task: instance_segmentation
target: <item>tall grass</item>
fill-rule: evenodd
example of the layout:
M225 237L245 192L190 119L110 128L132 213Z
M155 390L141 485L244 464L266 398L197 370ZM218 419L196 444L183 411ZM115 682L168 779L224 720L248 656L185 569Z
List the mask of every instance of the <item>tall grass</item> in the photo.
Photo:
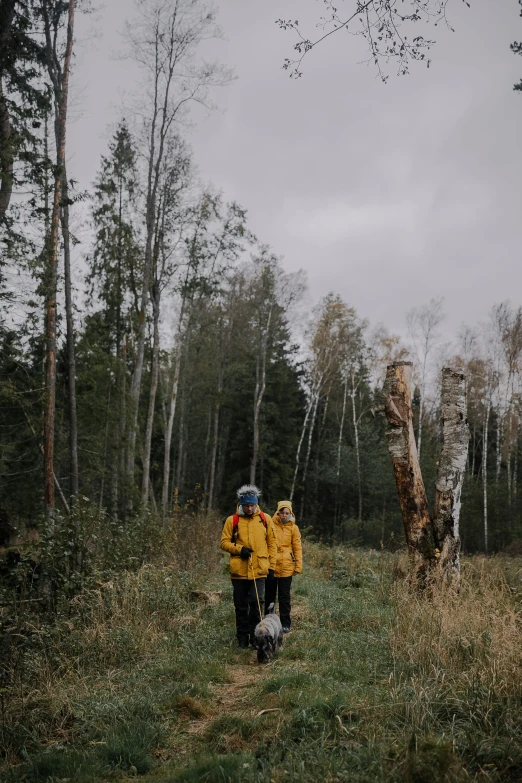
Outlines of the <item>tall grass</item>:
M309 783L321 781L438 783L468 781L513 781L522 779L522 640L521 635L522 561L515 558L465 558L460 595L435 590L421 597L410 592L401 576L405 565L402 555L305 543L305 573L293 583L294 629L272 665L259 667L252 652L236 649L230 582L225 575L218 547L219 526L215 520L189 518L172 532L151 563L95 580L72 600L62 601L51 625L33 619L33 635L3 689L0 738L4 759L0 779L47 783L65 779L73 783L91 783L142 776L151 783L201 781L227 783ZM194 588L221 589L224 601L213 606L190 598Z

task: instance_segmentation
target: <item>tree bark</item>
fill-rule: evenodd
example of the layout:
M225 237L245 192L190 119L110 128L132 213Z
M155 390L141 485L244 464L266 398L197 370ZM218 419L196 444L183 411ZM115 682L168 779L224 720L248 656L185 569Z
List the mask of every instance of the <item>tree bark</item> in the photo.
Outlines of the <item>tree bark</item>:
M163 474L162 497L162 511L165 515L168 505L170 474L172 435L178 393L181 357L180 347L178 344L174 351L173 359L174 365L170 398L169 412L165 434L164 459Z
M516 503L517 493L517 486L518 464L518 457L519 435L520 422L519 417L518 407L517 406L516 417L516 431L515 438L514 461L513 469L512 486L512 491L514 500Z
M71 497L75 498L79 491L78 437L77 419L76 380L75 349L72 290L70 234L69 225L69 206L67 176L64 170L62 185L62 200L61 219L62 235L64 246L64 278L66 321L66 330L69 407L69 441L70 463L70 487Z
M340 492L340 478L341 464L342 444L344 425L346 410L348 383L348 376L345 377L344 387L342 412L339 430L337 449L336 483L336 508L334 516L334 534L335 536L338 517L340 514L341 505Z
M483 493L483 510L484 532L484 547L487 555L488 550L488 508L487 485L487 463L488 441L488 429L491 403L489 398L486 403L484 419L483 440L482 465Z
M261 342L261 354L258 358L254 405L253 434L253 451L251 463L250 478L250 483L255 485L256 479L256 470L259 457L260 437L260 429L259 425L261 408L262 402L266 388L266 374L267 348L272 312L272 307L270 307L268 315L266 327Z
M44 504L48 517L53 513L55 499L54 492L54 445L56 382L56 300L59 218L62 189L62 181L65 165L66 130L68 89L73 42L75 0L69 0L68 8L67 39L63 65L57 121L56 122L57 153L51 227L49 240L45 286L46 311L45 324L46 352L46 387L44 417Z
M300 461L300 454L306 431L308 421L314 402L314 396L312 395L307 407L299 441L296 456L296 462L289 501L292 501L294 496Z
M442 372L442 412L443 444L437 471L434 513L434 525L437 544L440 553L439 565L443 579L457 588L460 581L460 546L459 523L461 504L461 495L467 459L469 440L469 428L467 418L466 391L466 381L463 373L445 367Z
M4 219L10 202L13 186L14 157L11 138L12 130L8 107L5 97L3 83L4 59L2 54L8 51L9 40L14 19L16 0L0 0L0 223Z
M411 387L412 365L409 361L389 365L383 391L384 401L384 411L389 427L386 433L388 447L392 461L410 557L412 582L419 584L423 582L435 559L435 540L433 527L418 459L413 426L411 402Z
M420 459L422 443L422 430L424 407L424 379L420 389L419 417L418 426L417 449L417 454L420 465ZM426 371L424 366L423 373L423 379Z
M217 393L214 410L213 433L212 451L211 456L210 473L207 508L207 513L211 512L214 502L215 484L216 464L219 435L219 422L223 384L223 373L220 369Z
M152 436L155 406L159 375L159 363L160 341L159 327L160 307L160 298L161 294L159 282L155 280L151 296L153 308L153 347L152 356L151 379L147 417L143 461L142 489L141 498L142 504L147 504L149 498L150 476L150 465Z
M353 369L351 374L352 382L351 396L352 406L352 414L354 430L356 457L357 478L358 486L358 519L359 525L362 521L362 483L360 459L359 434L358 426L359 422L356 412L355 397L357 388L355 385L355 379Z
M303 492L301 502L300 515L302 520L304 512L304 508L306 488L306 482L308 466L311 452L313 434L315 425L315 423L320 396L319 392L317 392L315 398L314 404L313 406L309 432L308 437L307 449L305 457L303 473Z

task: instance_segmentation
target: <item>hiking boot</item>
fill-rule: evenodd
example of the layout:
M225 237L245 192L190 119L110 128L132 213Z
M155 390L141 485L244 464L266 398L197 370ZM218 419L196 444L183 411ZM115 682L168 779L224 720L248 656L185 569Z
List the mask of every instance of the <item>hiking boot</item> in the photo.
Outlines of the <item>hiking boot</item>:
M248 649L249 645L249 642L247 637L242 637L238 639L238 646L242 649Z
M292 631L291 630L289 626L284 626L283 625L282 630L284 634L288 634Z

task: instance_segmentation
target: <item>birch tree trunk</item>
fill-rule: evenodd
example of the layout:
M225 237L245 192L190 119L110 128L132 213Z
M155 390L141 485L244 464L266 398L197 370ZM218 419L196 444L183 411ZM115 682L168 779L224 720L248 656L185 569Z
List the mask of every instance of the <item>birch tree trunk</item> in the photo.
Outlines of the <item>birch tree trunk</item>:
M67 362L68 378L69 430L70 474L70 487L71 495L74 499L79 493L78 437L77 420L76 382L75 345L72 294L71 261L69 219L69 206L67 176L64 170L62 185L62 202L61 217L62 235L64 246L64 278L66 321Z
M418 459L413 426L411 399L412 364L408 362L389 364L383 390L384 402L384 411L389 427L386 433L388 447L392 461L410 557L412 582L420 584L425 580L428 571L435 559L435 540L433 527Z
M126 446L127 424L127 336L124 332L122 339L121 356L119 364L120 377L119 382L120 405L119 414L119 483L122 487L122 491L118 493L118 503L121 515L125 515L126 505L123 499L127 491L126 475Z
M153 308L153 344L151 374L151 384L149 394L149 401L147 414L145 438L143 461L142 486L141 499L142 504L147 505L149 498L149 488L151 483L150 476L150 467L152 436L153 429L155 405L158 386L159 374L160 335L159 330L160 306L160 301L161 293L158 281L155 281L151 296Z
M462 488L467 460L469 440L469 428L467 418L466 391L466 381L463 373L445 367L442 372L442 412L443 444L437 471L434 513L434 524L436 540L440 554L439 565L442 577L446 583L458 587L460 582L460 543L459 524Z
M482 469L483 489L483 509L484 531L484 547L487 555L488 550L488 509L487 486L487 463L488 441L488 430L491 402L488 398L485 409L483 435Z
M170 476L171 454L173 427L176 410L179 384L181 362L182 346L182 331L186 302L185 296L183 296L181 306L172 358L173 366L169 408L165 437L162 493L162 513L165 514L168 506ZM188 273L185 282L188 280Z
M219 422L223 384L223 372L220 370L218 381L218 387L214 410L213 431L212 450L211 455L210 472L208 496L207 513L210 513L213 507L214 501L216 467L219 433Z
M420 392L419 417L418 427L417 450L418 459L420 465L420 460L422 441L422 429L424 406L424 380L421 385ZM423 370L423 374L425 374L425 367Z
M56 386L56 301L59 224L63 174L65 167L66 132L69 77L73 43L75 0L68 1L67 39L63 65L56 124L56 164L51 224L47 254L45 281L45 306L46 370L44 420L44 503L47 515L52 516L55 500L54 489L54 445Z
M260 435L260 426L259 428L261 406L266 388L266 373L267 351L269 333L272 314L272 307L270 307L264 333L261 342L261 354L258 358L256 378L255 398L254 403L253 436L253 450L250 474L250 483L255 485L256 479L256 470L259 457Z
M516 431L515 438L514 461L513 470L512 487L512 491L514 500L516 503L517 493L517 487L518 465L518 458L519 436L519 430L520 424L518 408L517 407L516 416Z
M307 447L304 464L303 473L303 490L300 513L301 518L303 518L306 487L307 472L311 450L313 434L315 425L315 422L320 396L318 391L315 396L315 397L309 431Z
M337 449L336 483L336 508L334 516L334 534L335 536L338 518L340 514L341 503L340 502L340 476L341 466L342 442L346 409L348 382L348 378L346 375L344 386L342 412L339 430Z
M351 374L352 382L351 396L352 406L352 414L354 430L356 457L357 478L358 484L358 519L359 525L362 521L362 484L360 459L359 436L358 426L359 422L356 412L355 398L356 393L355 379L353 369Z
M497 419L497 427L496 450L496 459L495 480L495 484L497 488L499 483L501 467L502 448L503 436L503 418L499 409Z
M310 414L314 404L314 393L313 390L307 407L302 427L296 455L296 462L292 484L289 501L292 501L294 496L300 461L300 455Z
M3 83L4 60L3 53L8 51L8 46L15 14L16 0L0 0L0 221L4 220L11 198L13 186L14 158L12 139L12 130L9 112L8 104L4 94Z

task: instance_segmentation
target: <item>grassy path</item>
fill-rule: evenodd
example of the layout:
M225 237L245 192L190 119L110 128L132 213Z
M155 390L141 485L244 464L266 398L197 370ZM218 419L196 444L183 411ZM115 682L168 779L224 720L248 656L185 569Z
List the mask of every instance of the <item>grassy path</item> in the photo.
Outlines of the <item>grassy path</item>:
M43 658L39 662L39 688L32 687L16 736L23 736L26 763L0 770L0 779L32 783L96 783L142 779L146 783L289 783L409 781L413 783L522 780L522 695L517 673L521 667L516 587L503 586L497 569L488 577L475 574L455 604L446 608L425 602L411 602L393 580L391 556L310 547L305 575L296 579L293 592L294 629L276 659L268 665L257 665L255 653L236 648L230 581L222 574L205 587L223 590L223 601L213 606L189 600L191 585L165 569L149 567L117 587L108 585L81 608L84 624L68 621L55 640L47 674ZM513 584L522 577L517 565Z

